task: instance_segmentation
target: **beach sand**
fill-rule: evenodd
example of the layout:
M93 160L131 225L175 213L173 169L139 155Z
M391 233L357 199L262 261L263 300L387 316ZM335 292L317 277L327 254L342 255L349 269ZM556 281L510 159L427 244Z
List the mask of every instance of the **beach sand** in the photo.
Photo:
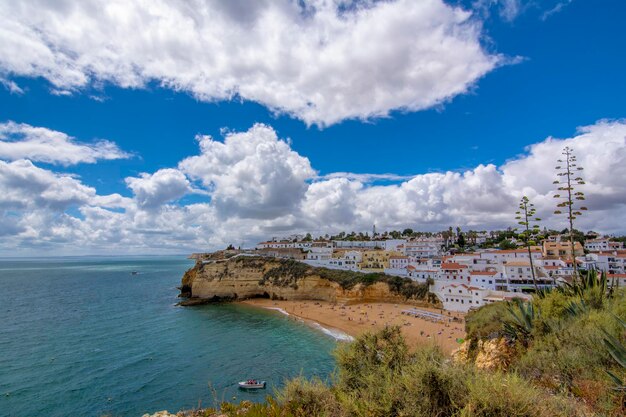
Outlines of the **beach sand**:
M344 305L320 301L282 301L266 299L250 299L242 302L249 305L265 308L281 309L291 315L307 321L316 322L327 329L336 329L355 337L367 331L379 330L388 325L399 325L410 347L425 344L437 344L448 354L459 346L457 338L465 338L464 323L464 314L443 312L451 320L444 323L438 323L423 319L405 315L400 312L404 310L416 308L437 313L442 313L440 309L417 307L407 304L395 304L370 302ZM459 321L451 321L454 317Z

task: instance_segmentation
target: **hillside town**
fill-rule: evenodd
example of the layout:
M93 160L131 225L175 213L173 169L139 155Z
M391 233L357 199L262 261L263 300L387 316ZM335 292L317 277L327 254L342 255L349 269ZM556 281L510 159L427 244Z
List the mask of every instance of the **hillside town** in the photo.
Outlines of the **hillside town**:
M497 247L485 247L494 233L464 233L451 231L438 234L431 234L408 237L387 234L383 237L371 238L364 236L347 239L327 237L313 240L310 235L295 235L284 238L275 238L257 244L253 253L270 257L295 259L313 266L370 273L377 272L408 278L418 282L429 282L431 291L439 298L445 310L465 312L489 303L516 298L529 299L536 290L548 289L571 281L575 261L578 269L604 271L612 284L622 286L626 285L626 251L622 242L592 233L574 243L572 260L572 246L566 234L551 234L536 244L528 247L517 241L513 235ZM464 248L459 248L458 241L462 241Z

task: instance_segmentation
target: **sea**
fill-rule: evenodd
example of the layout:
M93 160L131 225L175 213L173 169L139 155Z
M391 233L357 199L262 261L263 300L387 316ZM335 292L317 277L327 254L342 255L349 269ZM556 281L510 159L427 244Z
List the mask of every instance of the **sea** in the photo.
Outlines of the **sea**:
M341 336L325 329L313 327L283 313L239 304L219 304L191 307L177 307L178 286L185 270L194 264L184 256L150 257L85 257L10 259L0 260L0 416L24 417L87 416L137 416L161 410L175 411L211 406L222 401L263 401L289 379L297 376L330 378L335 365L332 354ZM237 382L251 378L267 381L268 389L258 392L245 392L238 389Z

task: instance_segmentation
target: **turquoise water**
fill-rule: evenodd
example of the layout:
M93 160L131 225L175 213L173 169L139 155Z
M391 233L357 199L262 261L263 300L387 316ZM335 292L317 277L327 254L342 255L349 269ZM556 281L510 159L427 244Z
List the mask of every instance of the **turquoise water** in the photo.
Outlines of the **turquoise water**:
M265 392L245 393L236 389L236 382L251 377L267 380L270 386L279 387L285 378L301 375L327 377L335 366L331 355L335 340L277 312L230 304L184 308L175 306L177 290L182 274L193 263L183 257L126 258L64 258L38 260L0 261L0 416L139 416L145 412L167 409L171 411L211 404L214 397L208 385L212 384L218 399L262 401L271 388ZM141 274L130 275L135 270Z

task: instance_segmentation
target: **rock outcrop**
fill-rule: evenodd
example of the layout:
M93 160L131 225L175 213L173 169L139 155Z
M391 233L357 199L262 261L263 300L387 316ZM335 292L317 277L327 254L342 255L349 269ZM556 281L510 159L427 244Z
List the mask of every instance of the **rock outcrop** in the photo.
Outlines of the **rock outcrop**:
M456 350L452 354L453 359L460 363L473 363L477 368L487 370L506 370L510 364L513 353L512 349L503 338L497 338L488 340L478 340L474 347L472 340L467 340Z
M187 271L182 279L181 296L186 298L180 305L192 305L215 301L245 299L262 297L285 300L314 300L345 303L360 301L403 302L407 301L406 288L422 286L407 279L388 277L396 283L393 289L385 280L350 285L334 282L321 276L320 269L295 261L270 258L238 256L229 259L198 261L195 266ZM331 275L360 273L345 271L332 271ZM403 295L397 284L398 280L401 280Z

